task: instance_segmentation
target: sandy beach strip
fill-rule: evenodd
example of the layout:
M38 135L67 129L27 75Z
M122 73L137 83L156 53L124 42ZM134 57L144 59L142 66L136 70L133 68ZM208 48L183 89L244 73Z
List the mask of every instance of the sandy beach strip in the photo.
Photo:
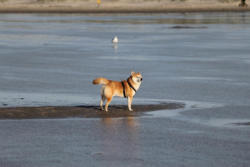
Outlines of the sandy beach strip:
M100 9L90 8L86 9L86 8L58 8L54 7L46 8L17 8L13 7L7 8L1 8L0 6L0 13L66 13L94 13L99 14L106 13L183 13L204 12L243 12L250 11L250 8L246 8L242 9L238 8L174 8L176 9L168 8L133 8L127 9L129 8L118 9L104 8Z
M99 106L65 106L31 107L16 107L4 108L0 108L0 119L37 119L60 118L72 118L76 117L83 118L105 118L126 117L130 117L139 116L145 114L145 112L161 110L166 110L184 108L185 106L184 104L180 103L163 103L159 104L137 105L133 105L133 107L134 111L128 111L127 106L125 105L111 105L109 108L109 112L101 111Z
M250 11L250 7L238 7L239 2L224 3L218 2L215 0L211 0L211 2L207 3L201 1L193 0L185 2L179 2L181 1L174 2L168 1L158 1L154 0L150 1L125 1L119 0L113 1L107 0L109 1L103 1L98 5L97 1L92 0L79 2L77 1L72 2L68 1L58 2L32 3L28 0L20 4L16 2L8 3L8 1L0 4L0 13L167 13L178 12L182 13L189 12L235 12Z

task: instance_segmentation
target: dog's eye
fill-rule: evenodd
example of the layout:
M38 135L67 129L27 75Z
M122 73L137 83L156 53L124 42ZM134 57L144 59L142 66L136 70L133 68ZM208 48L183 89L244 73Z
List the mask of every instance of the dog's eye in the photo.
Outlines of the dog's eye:
M142 79L141 77L136 77L138 82L143 80Z

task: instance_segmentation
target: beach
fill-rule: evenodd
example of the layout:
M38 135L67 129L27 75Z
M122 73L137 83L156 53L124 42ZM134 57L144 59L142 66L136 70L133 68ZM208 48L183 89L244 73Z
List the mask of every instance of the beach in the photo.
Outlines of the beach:
M67 167L98 166L121 167L160 167L164 166L177 167L212 167L228 166L233 167L248 167L250 163L250 125L250 72L250 47L250 12L193 12L189 13L138 13L95 14L75 13L0 13L0 154L0 167ZM132 104L133 112L127 111L127 99L114 97L109 107L109 113L99 110L101 86L91 84L94 78L103 77L112 80L121 81L127 79L130 75L131 70L142 73L143 81L140 88L136 93ZM114 36L118 36L120 42L114 45L111 41Z
M165 0L167 1L153 0L148 1L146 0L138 0L134 1L130 0L110 0L102 1L88 0L84 1L78 0L60 0L56 1L50 0L25 0L21 1L13 0L7 0L0 2L0 12L3 13L156 13L187 12L229 12L235 11L240 12L245 11L249 11L250 9L246 7L239 7L239 2L232 1L214 0L209 1L205 0L193 0L183 1L175 0L177 1Z

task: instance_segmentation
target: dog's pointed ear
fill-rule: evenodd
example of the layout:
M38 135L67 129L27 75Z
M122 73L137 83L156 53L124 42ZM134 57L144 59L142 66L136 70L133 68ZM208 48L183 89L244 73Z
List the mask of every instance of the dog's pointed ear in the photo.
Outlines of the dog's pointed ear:
M133 71L131 71L131 75L134 75L136 73Z

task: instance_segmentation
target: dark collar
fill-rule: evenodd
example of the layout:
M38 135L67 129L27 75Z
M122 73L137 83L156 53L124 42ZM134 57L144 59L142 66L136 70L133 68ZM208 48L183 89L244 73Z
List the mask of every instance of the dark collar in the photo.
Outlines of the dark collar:
M136 94L136 90L130 82L129 80L130 78L133 79L131 77L127 79L128 84L130 87L131 88L135 91Z

